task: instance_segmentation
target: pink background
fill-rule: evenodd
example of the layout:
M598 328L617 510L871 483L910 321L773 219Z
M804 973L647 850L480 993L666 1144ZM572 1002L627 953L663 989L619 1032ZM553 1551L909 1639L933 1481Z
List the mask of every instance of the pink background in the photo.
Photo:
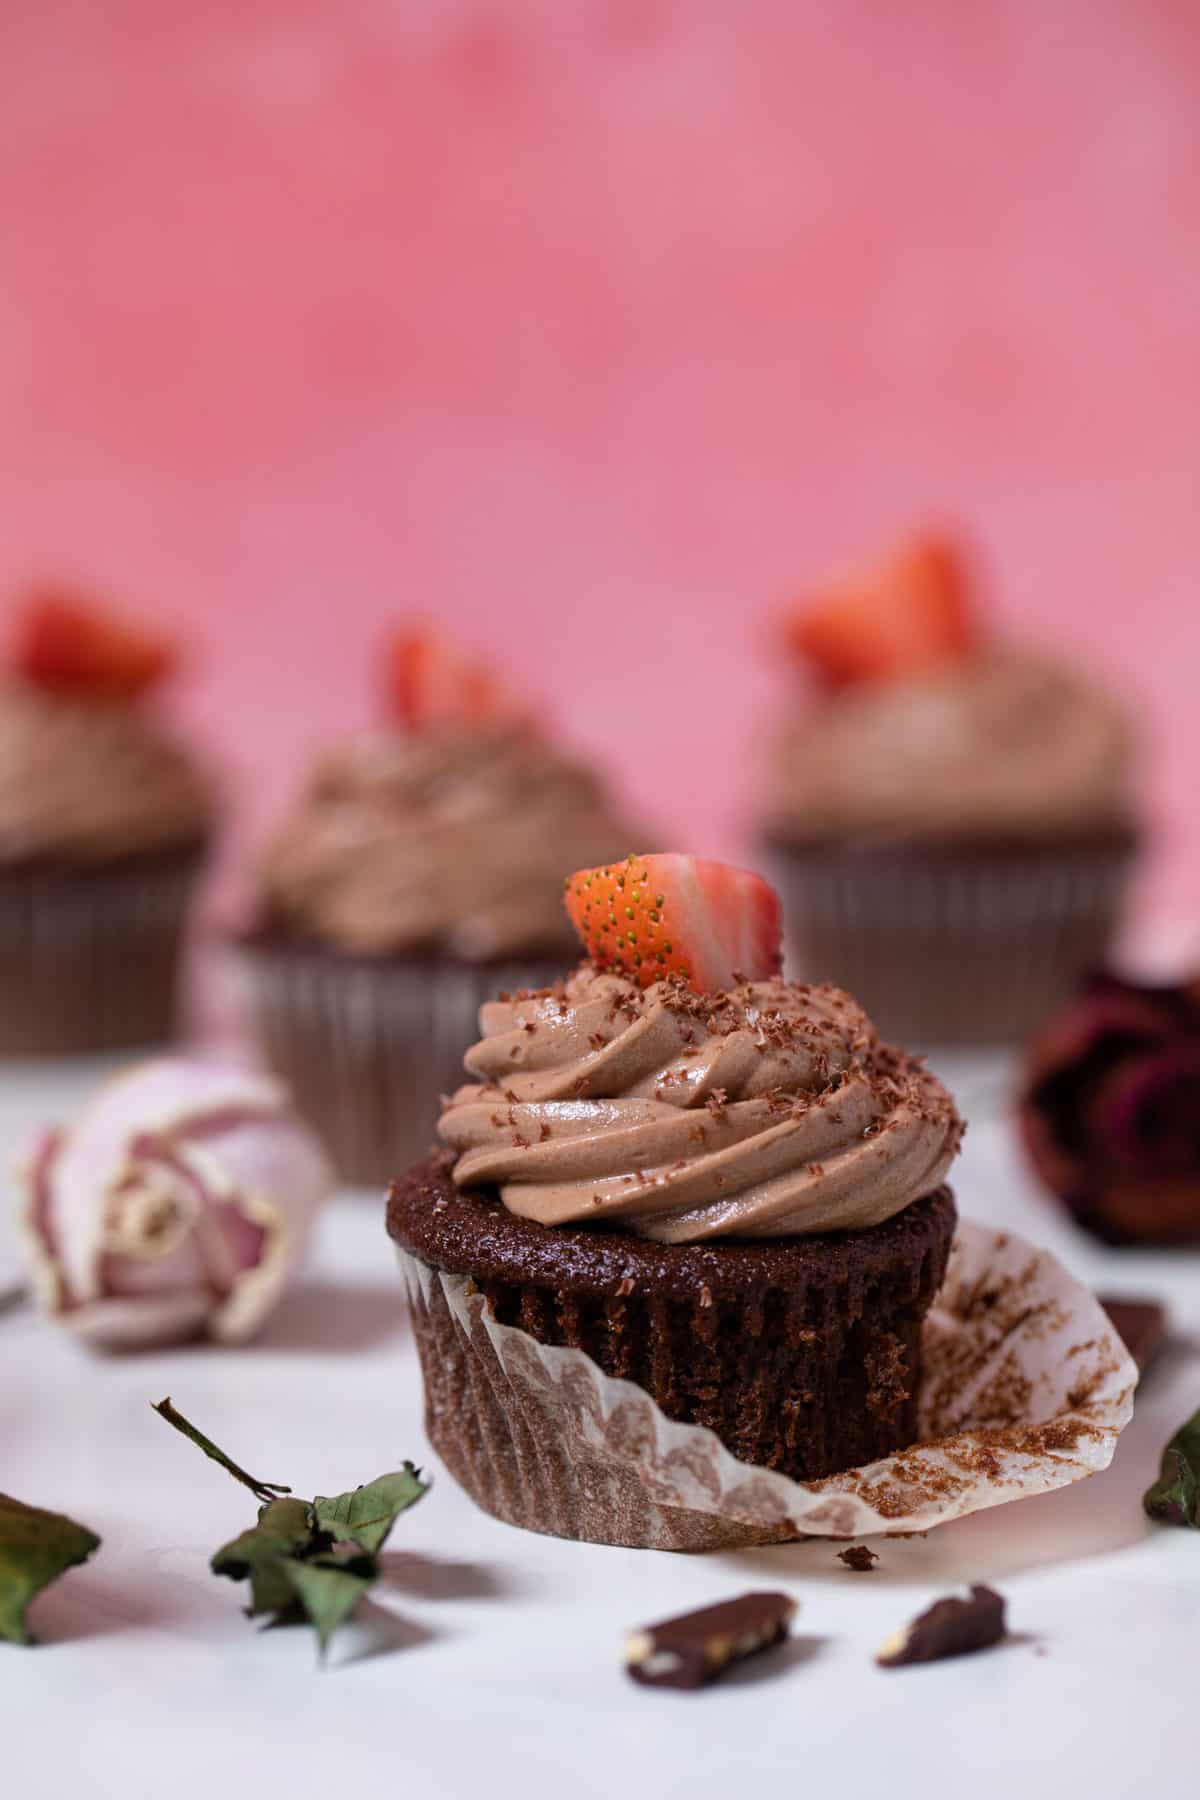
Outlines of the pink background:
M256 831L281 802L304 745L371 716L375 645L383 625L415 613L444 616L469 644L512 662L577 743L609 756L637 801L697 848L732 850L744 820L745 750L763 710L787 697L767 626L778 597L828 563L928 512L968 521L988 562L993 617L1089 658L1144 703L1151 735L1146 772L1162 834L1144 897L1155 917L1200 913L1200 832L1190 815L1200 749L1197 458L1200 380L1200 12L1186 0L1023 0L895 6L790 0L325 0L4 0L0 24L0 586L63 571L172 618L197 642L197 665L178 704L235 770L243 830Z

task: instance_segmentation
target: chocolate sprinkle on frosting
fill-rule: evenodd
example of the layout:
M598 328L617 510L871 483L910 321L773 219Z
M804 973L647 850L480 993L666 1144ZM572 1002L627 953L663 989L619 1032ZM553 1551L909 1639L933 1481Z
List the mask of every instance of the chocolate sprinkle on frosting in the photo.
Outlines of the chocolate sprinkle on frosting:
M482 1037L465 1059L474 1081L460 1088L439 1120L439 1135L457 1155L453 1178L462 1188L497 1187L508 1210L551 1227L596 1220L669 1244L728 1237L770 1238L859 1229L880 1223L941 1186L963 1131L950 1096L919 1060L881 1042L859 1006L840 989L769 979L702 996L670 977L646 990L586 963L562 987L487 1005L481 1011ZM513 1108L502 1129L495 1122L500 1098Z

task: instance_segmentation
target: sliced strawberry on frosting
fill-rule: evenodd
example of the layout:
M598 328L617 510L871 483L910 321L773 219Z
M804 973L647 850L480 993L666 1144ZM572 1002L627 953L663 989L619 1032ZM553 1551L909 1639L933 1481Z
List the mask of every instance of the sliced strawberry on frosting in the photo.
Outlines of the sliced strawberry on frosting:
M449 639L428 629L403 629L394 635L387 646L385 674L386 696L390 713L416 732L444 726L484 725L495 722L528 723L528 710L517 695L481 662L465 657Z
M759 980L778 974L781 966L781 920L778 896L764 880L747 870L678 853L628 857L623 863L579 871L568 878L564 891L567 910L588 954L598 966L623 972L645 987L668 975L681 976L697 993L726 989L738 979Z
M64 590L46 589L33 593L18 612L13 653L14 668L25 679L49 691L80 699L125 702L134 700L170 673L177 663L175 646L164 636L114 615L104 608Z
M819 594L795 608L784 623L788 646L829 685L835 687L910 673L966 654L977 641L968 596L969 585L965 559L959 547L947 539L925 534L908 539L875 564L828 583Z

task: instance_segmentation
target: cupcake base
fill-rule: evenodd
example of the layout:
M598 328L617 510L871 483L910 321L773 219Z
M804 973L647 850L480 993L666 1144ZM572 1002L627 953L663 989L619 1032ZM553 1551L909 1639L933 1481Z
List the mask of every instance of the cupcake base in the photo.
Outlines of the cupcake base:
M498 1323L517 1326L539 1343L581 1349L603 1373L635 1385L671 1420L708 1427L739 1461L807 1481L883 1457L915 1440L921 1322L943 1278L956 1218L952 1199L944 1189L867 1231L766 1243L666 1246L591 1228L549 1229L509 1214L494 1195L458 1193L449 1177L449 1159L439 1158L412 1171L391 1190L388 1231L422 1274L438 1271L469 1277ZM573 1424L568 1391L547 1404L542 1383L523 1384L498 1364L483 1323L467 1333L450 1310L438 1282L423 1278L413 1313L425 1385L427 1434L452 1474L485 1511L530 1529L594 1542L698 1548L787 1538L791 1532L751 1532L734 1521L681 1514L676 1532L635 1476L623 1485L598 1479Z
M439 956L358 957L264 932L241 946L252 1027L270 1067L289 1084L297 1107L322 1138L344 1182L380 1188L433 1147L441 1094L452 1091L463 1082L463 1055L478 1036L478 1009L499 992L546 987L563 976L566 955L474 964Z
M856 994L884 1036L924 1046L998 1046L1023 1042L1074 989L1086 971L1105 962L1120 919L1137 845L1132 831L1115 831L1076 841L1045 844L980 841L940 844L770 840L771 865L790 925L795 974L806 980L830 980Z
M187 910L205 857L203 843L186 848L145 854L93 869L33 860L0 868L0 1056L62 1056L128 1049L167 1041L175 1032L181 945Z

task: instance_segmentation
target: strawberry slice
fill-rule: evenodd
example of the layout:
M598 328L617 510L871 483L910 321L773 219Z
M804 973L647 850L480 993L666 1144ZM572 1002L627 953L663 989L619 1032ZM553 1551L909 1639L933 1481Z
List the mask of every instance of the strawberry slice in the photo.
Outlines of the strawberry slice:
M971 650L977 638L968 601L967 567L961 549L949 540L928 535L910 538L872 566L828 584L817 598L795 610L784 622L785 638L792 652L810 664L829 687L895 677L962 656Z
M402 629L393 636L386 647L385 682L389 711L413 732L454 725L483 725L493 722L528 723L528 710L512 690L481 663L468 659L446 637L429 630Z
M667 975L681 975L696 993L726 989L738 979L759 980L778 974L781 967L781 917L778 896L764 880L749 871L681 854L632 855L623 863L579 871L568 878L564 888L566 908L590 958L598 967L619 970L646 987Z
M125 702L135 700L173 670L177 661L176 648L166 637L129 622L68 591L53 587L35 591L20 608L16 625L13 658L15 670L27 680L50 691L85 700Z

